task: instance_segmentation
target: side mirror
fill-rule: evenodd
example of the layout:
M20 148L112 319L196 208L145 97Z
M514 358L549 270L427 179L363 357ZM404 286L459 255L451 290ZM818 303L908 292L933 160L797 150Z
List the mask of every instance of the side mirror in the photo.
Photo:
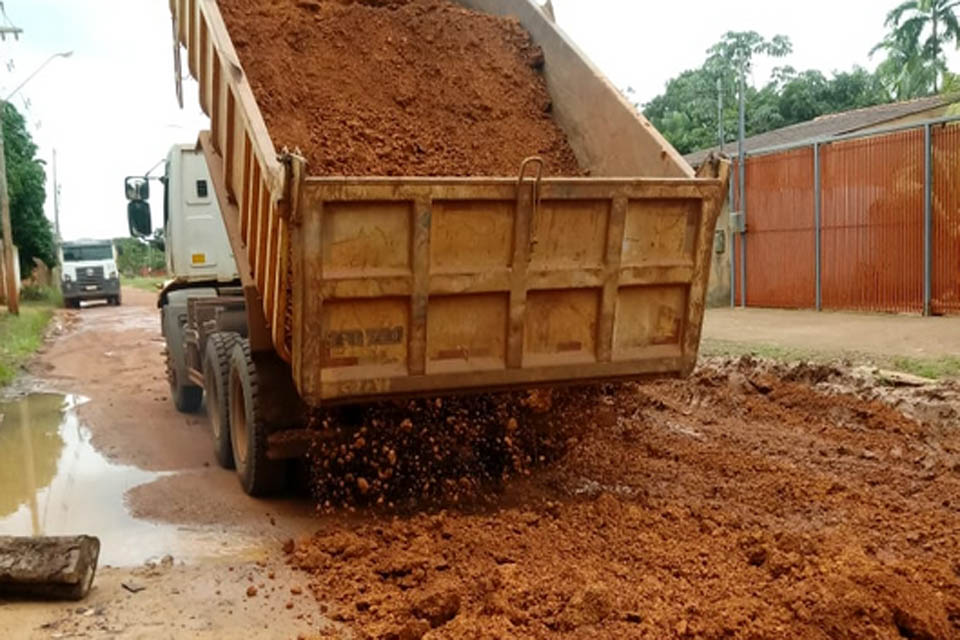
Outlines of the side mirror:
M149 199L149 180L144 177L127 177L125 180L125 188L126 198L131 201L145 201Z
M131 200L128 204L128 223L131 236L141 238L149 238L153 233L150 207L148 203L142 200Z

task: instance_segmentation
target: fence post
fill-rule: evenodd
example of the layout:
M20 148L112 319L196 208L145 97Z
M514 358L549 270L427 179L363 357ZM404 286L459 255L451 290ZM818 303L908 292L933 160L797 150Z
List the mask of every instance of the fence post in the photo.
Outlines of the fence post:
M815 242L815 264L816 310L821 312L823 307L822 298L822 202L821 198L822 190L822 183L820 153L820 143L816 141L813 145L814 161L814 220Z
M924 214L923 219L924 228L923 235L924 239L923 292L923 315L929 317L932 313L931 305L932 299L932 245L933 223L932 199L933 177L932 132L930 123L925 123L924 128Z

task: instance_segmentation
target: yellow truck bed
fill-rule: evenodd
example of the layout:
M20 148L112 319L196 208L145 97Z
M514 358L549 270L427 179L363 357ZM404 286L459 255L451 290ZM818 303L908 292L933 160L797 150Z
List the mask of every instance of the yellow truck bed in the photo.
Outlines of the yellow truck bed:
M516 16L545 52L544 72L554 105L554 114L590 178L540 178L538 161L532 160L514 176L491 178L311 177L303 160L290 155L278 157L215 2L207 0L171 0L176 36L187 47L190 72L199 80L201 105L211 118L211 132L200 135L249 300L263 310L262 327L250 327L253 348L272 348L290 364L298 392L310 406L397 396L686 374L694 367L699 344L714 228L726 193L727 163L710 162L700 177L619 94L538 8L526 0L462 0L470 9Z

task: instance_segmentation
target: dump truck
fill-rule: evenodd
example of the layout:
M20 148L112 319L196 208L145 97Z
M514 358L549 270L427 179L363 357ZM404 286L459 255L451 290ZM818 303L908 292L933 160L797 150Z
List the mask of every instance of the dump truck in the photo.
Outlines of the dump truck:
M104 300L113 305L121 305L121 286L117 263L117 250L112 240L77 240L62 243L59 248L59 254L62 271L60 285L65 307L79 309L83 300Z
M551 115L567 135L586 176L547 177L534 149L513 175L494 177L315 176L303 156L276 148L218 4L209 0L170 0L178 66L183 44L190 73L199 82L199 100L212 125L197 141L236 265L236 281L176 274L159 296L169 353L168 371L175 400L182 409L197 410L205 393L219 463L236 468L244 490L253 496L275 492L283 481L283 460L301 455L318 434L305 426L305 411L388 399L688 375L697 360L715 225L725 198L729 164L714 157L696 173L535 3L528 0L458 0L464 9L517 19L543 53L542 73L551 99ZM127 182L131 230L145 234L151 229L148 210L137 194L142 181ZM167 251L196 242L196 237L166 237ZM186 250L184 256L206 255L202 247Z

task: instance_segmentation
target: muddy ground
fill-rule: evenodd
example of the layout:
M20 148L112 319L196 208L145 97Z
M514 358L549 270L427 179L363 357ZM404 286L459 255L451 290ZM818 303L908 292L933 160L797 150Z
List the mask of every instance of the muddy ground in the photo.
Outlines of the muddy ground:
M33 371L45 384L90 398L77 409L94 445L112 461L163 473L159 478L126 492L125 508L139 519L172 530L173 539L151 539L142 559L101 571L89 601L73 604L0 603L0 637L221 637L428 638L960 638L960 389L955 382L919 388L885 388L868 371L818 366L786 367L744 360L706 362L690 381L617 385L539 395L503 431L522 431L530 420L551 428L539 436L562 442L533 464L457 504L315 508L306 496L259 502L243 496L232 473L216 469L205 419L174 412L163 380L156 316L148 294L131 295L118 317L113 308L84 309L37 361ZM131 594L123 585L147 588ZM172 549L174 562L159 560Z

